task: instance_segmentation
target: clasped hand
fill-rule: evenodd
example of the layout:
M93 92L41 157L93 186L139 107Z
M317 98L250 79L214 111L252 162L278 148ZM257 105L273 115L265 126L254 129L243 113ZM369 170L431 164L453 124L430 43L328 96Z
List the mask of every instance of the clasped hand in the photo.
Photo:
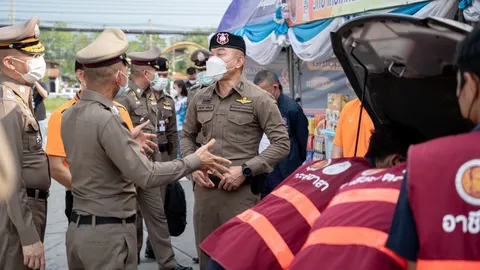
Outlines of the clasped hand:
M234 166L227 168L221 164L228 165L232 163L228 160L214 155L209 152L213 146L216 140L212 140L207 144L199 148L196 153L200 156L202 160L201 154L202 155L208 156L208 162L202 162L202 168L192 173L193 181L198 185L202 187L209 188L214 188L215 186L211 180L209 179L208 174L212 174L216 176L221 180L217 188L230 191L238 189L245 180L246 179L243 175L241 166Z

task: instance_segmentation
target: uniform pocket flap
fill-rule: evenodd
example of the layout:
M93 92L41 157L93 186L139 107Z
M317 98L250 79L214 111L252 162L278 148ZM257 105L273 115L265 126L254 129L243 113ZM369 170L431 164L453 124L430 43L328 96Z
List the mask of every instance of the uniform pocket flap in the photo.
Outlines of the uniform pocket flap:
M231 107L230 111L228 115L228 119L229 121L241 126L248 124L252 122L254 117L253 110L249 112L243 109L239 110L235 110Z
M142 116L146 114L147 113L147 109L144 107L138 107L133 110L135 114L135 115Z
M163 109L162 111L163 115L167 118L172 116L173 114L171 110L169 110Z
M38 132L39 130L39 126L37 122L33 119L31 120L27 120L26 126L25 127L25 131L28 132Z

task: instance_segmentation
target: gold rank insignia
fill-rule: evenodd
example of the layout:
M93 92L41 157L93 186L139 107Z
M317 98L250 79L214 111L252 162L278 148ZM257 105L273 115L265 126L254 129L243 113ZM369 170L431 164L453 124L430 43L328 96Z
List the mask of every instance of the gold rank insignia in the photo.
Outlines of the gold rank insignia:
M240 99L236 99L236 103L237 102L244 104L248 104L252 103L252 100L250 100L246 97L244 97Z
M172 104L170 102L166 101L165 101L162 103L166 106L170 106Z
M152 95L151 97L150 95L149 100L153 101L154 99Z

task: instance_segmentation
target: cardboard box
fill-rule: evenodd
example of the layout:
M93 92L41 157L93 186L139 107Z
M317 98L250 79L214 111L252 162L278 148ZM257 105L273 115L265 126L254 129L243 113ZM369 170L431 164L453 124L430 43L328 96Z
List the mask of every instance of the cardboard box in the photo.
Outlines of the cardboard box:
M328 96L327 110L328 109L341 111L345 105L348 101L348 95L340 94L329 93Z

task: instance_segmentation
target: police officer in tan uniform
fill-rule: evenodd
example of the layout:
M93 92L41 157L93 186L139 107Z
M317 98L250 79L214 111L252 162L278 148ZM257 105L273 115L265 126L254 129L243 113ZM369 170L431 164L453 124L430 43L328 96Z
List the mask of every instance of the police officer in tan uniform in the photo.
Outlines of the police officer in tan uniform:
M61 125L61 133L72 178L72 191L74 198L73 212L66 236L67 253L69 269L137 269L136 230L136 195L135 184L143 190L150 190L177 180L184 175L194 170L212 170L230 171L219 164L229 164L228 160L212 155L208 150L214 146L214 140L182 160L163 163L149 161L140 151L140 147L134 140L131 133L119 114L118 108L112 103L120 88L128 85L126 54L128 43L125 35L120 29L106 29L95 41L77 53L77 61L84 65L87 90L82 91L80 100L73 106L64 112Z
M225 179L219 179L214 175L208 175L203 172L197 171L193 173L195 188L194 225L197 245L201 243L210 233L231 218L259 202L259 194L263 185L265 174L269 173L278 161L288 155L290 143L286 127L274 99L266 92L247 80L242 73L245 60L245 43L243 38L226 32L222 32L214 35L211 40L210 45L211 56L206 64L208 76L217 81L214 85L201 90L196 94L188 107L181 138L181 148L183 156L189 155L195 151L196 147L195 141L200 132L203 136L203 145L213 138L217 140L213 152L225 158L232 160L231 174L225 174ZM258 146L264 132L271 142L270 146L259 155ZM200 269L205 269L208 257L199 250L200 264Z
M197 71L197 82L189 88L187 88L188 93L187 98L187 106L198 91L209 86L213 84L214 80L206 75L206 63L209 57L209 51L204 49L197 49L191 54L190 59L194 64L194 67Z
M7 203L0 205L0 262L2 269L22 269L26 268L45 269L44 249L42 244L45 234L47 211L47 200L50 181L47 156L42 149L42 139L39 129L39 125L33 114L31 86L44 76L46 64L43 55L45 49L39 39L39 18L35 17L21 24L0 28L0 124L6 132L6 137L11 146L15 162L12 167L15 171L17 176L15 182L16 190Z
M159 48L153 48L144 52L132 52L127 55L131 62L131 75L125 95L118 97L117 101L121 103L129 112L134 126L140 125L150 119L150 123L145 129L146 132L158 135L158 147L150 157L153 161L170 161L169 154L169 145L166 134L166 125L173 120L165 116L159 106L159 97L154 93L163 91L168 83L159 77L158 73L161 69L157 62L160 52ZM139 255L143 244L143 219L144 217L149 237L147 242L153 245L147 245L147 257L154 257L159 265L166 269L186 269L176 262L168 230L168 225L166 216L164 212L163 200L164 188L157 187L145 190L137 186L138 215L137 222L137 251ZM167 99L160 102L167 102ZM174 131L176 135L176 126Z
M166 91L168 84L168 59L161 57L157 58L158 71L157 73L160 80L161 80L159 84L155 86L152 86L153 91L158 107L158 119L156 135L157 135L157 141L159 152L158 161L169 161L177 158L177 127L175 105L175 101Z

